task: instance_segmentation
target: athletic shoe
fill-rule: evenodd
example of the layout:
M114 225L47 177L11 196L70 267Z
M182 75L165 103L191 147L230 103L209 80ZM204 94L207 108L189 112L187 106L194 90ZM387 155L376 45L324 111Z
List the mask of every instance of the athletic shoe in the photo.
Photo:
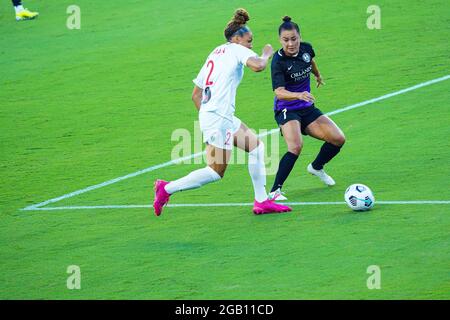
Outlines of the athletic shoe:
M266 200L262 202L254 201L253 213L257 215L269 213L271 213L290 212L292 210L290 207L283 205L275 203L275 202L276 201L267 199L268 200Z
M334 182L333 178L326 174L324 170L323 169L319 170L315 170L312 166L311 162L307 167L307 171L313 175L314 175L320 178L326 185L331 186L335 185L335 180Z
M19 11L21 12L16 13L16 20L19 21L24 20L28 20L35 19L39 14L38 12L34 12L27 10L29 9L24 8L24 10Z
M163 207L168 203L170 196L170 194L166 192L165 188L164 188L169 182L162 180L156 180L154 184L155 197L153 205L156 217L161 215Z
M268 199L271 200L284 201L288 199L284 196L284 191L283 193L279 187L278 189L270 193L269 192Z

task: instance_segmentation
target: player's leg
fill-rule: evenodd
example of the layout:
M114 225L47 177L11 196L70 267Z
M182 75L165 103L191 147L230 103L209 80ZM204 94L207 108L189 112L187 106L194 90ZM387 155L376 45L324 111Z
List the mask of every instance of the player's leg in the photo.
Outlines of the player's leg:
M177 180L170 182L165 186L165 190L170 194L176 193L176 192L194 189L198 188L206 184L219 180L224 176L231 153L231 150L224 150L212 145L206 145L206 153L207 167L193 171L186 176Z
M33 12L23 7L21 0L12 0L13 5L15 9L16 16L16 20L20 21L21 20L28 20L36 18L39 14L38 12Z
M265 186L266 186L266 172L264 158L264 143L258 139L258 138L242 121L238 130L234 134L234 145L239 148L248 152L248 168L252 181L254 189L255 197L253 212L256 214L260 214L276 212L287 212L292 211L290 207L278 204L268 198Z
M206 151L207 167L196 170L186 176L171 182L160 180L155 181L155 194L154 207L156 216L160 215L164 206L169 200L171 194L181 191L198 188L206 184L219 180L224 175L229 158L230 158L232 146L232 134L233 130L231 122L217 115L216 114L199 114L200 126L203 136L203 141L207 144Z
M264 144L257 137L245 124L241 122L239 129L233 134L234 146L247 152L248 154L248 170L252 180L255 194L255 200L262 202L267 199L266 184L266 175L264 157Z
M301 135L300 122L297 120L291 120L280 126L285 141L287 145L288 151L284 154L279 163L278 171L277 171L275 180L270 193L270 197L276 197L279 199L286 199L281 193L282 186L288 177L294 166L301 152L303 144L303 140Z
M207 184L221 179L224 175L231 154L231 150L227 150L208 144L206 147L206 152L207 166L203 168L193 171L187 175L179 179L169 182L161 180L157 180L155 183L155 196L154 205L155 213L158 217L160 215L164 206L168 202L171 195L177 192L195 189Z
M322 115L312 122L305 128L305 132L312 137L325 141L314 161L308 165L308 172L317 176L327 185L333 185L335 184L334 180L323 171L323 167L340 152L341 149L345 142L345 137L341 129L326 115Z

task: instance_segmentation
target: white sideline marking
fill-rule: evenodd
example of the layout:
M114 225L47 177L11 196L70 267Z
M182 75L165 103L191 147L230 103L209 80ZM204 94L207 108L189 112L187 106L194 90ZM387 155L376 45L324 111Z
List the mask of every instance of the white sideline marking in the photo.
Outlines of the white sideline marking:
M202 156L206 151L201 152L173 160L160 164L146 168L145 169L98 184L82 189L36 204L27 207L21 210L27 210L36 209L47 205L53 203L85 193L94 190L116 183L120 181L134 177L165 167L187 160L190 160ZM342 108L326 113L328 115L333 115L363 106L369 104L393 97L394 96L398 95L424 87L449 79L450 75L445 76L428 81L385 95L358 103ZM279 128L273 129L265 133L257 136L262 137L278 132Z
M72 210L95 209L118 209L141 208L152 208L152 205L103 205L101 206L78 206L48 207L44 208L30 207L23 209L29 211L40 211L63 210ZM253 206L253 203L201 203L199 204L193 203L185 204L168 204L167 207L230 207L249 206ZM450 204L450 200L438 201L431 201L426 200L422 201L377 201L376 204L379 205L400 205L413 204L417 205L436 204ZM285 205L290 205L294 206L299 205L344 205L346 202L286 202Z
M332 115L353 109L362 106L376 102L396 96L405 93L439 82L444 81L450 78L450 75L448 75L428 81L418 84L414 86L403 89L392 93L381 96L377 98L372 99L346 107L327 113L327 115Z

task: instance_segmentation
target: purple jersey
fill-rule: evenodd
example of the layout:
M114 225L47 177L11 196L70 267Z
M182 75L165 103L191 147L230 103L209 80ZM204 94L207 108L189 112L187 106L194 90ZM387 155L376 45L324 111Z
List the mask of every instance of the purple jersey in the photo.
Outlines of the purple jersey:
M293 92L301 92L305 91L310 92L310 74L312 70L312 60L315 56L315 53L312 47L309 43L301 42L299 52L296 56L290 57L285 55L283 49L278 50L274 55L271 66L272 85L274 90L280 87L284 87L287 90ZM274 109L276 111L285 109L290 110L296 110L306 108L314 104L313 103L301 100L293 100L289 101L285 100L280 100L275 97L274 102Z

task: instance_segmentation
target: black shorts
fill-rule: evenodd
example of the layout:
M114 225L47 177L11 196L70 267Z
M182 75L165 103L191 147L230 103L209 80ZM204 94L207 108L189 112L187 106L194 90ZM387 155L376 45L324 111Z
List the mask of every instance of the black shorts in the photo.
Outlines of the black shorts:
M301 129L301 133L304 135L308 135L305 131L306 127L315 120L323 114L319 109L312 105L312 106L305 108L297 110L293 110L284 112L280 110L281 111L275 111L275 115L274 117L279 127L280 127L289 121L294 120L299 121ZM281 127L280 130L281 133Z

